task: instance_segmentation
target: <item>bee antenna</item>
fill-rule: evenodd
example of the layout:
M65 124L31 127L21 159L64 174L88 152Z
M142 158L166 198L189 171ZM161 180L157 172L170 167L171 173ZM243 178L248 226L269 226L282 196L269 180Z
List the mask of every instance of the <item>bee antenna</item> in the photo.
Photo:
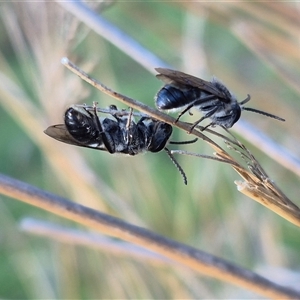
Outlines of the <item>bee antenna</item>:
M187 178L185 174L185 173L182 168L171 153L169 149L165 147L164 149L169 157L176 167L182 176L183 178L184 184L187 185Z
M169 141L169 144L190 144L194 143L199 139L197 138L194 139L186 141Z
M251 97L248 93L247 96L243 101L242 101L238 103L242 106L243 105L249 101L250 101Z
M246 107L242 107L243 110L245 110L253 112L267 116L281 121L285 121L285 119L279 117L269 113L259 110L251 108Z

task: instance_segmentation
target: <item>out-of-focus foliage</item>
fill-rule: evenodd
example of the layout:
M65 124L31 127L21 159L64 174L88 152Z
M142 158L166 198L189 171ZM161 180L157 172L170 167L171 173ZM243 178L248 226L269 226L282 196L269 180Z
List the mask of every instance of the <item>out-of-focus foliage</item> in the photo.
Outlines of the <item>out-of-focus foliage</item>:
M184 186L181 177L164 152L129 158L65 145L49 138L42 132L47 126L62 122L64 111L70 104L97 101L102 108L116 101L96 91L60 65L60 58L67 56L78 64L81 68L117 91L153 106L153 98L162 83L128 56L80 22L56 2L38 2L3 3L0 8L0 76L1 172L86 205L96 208L231 261L250 269L258 269L265 277L275 280L279 276L282 283L293 282L294 277L284 271L299 265L299 241L297 228L237 192L233 183L238 177L230 167L213 161L186 157L177 157L188 176L188 185ZM299 14L299 6L295 3L262 3L240 2L236 3L184 2L120 2L95 7L100 14L175 68L209 79L213 75L219 77L242 100L248 92L252 97L251 106L285 117L288 122L282 123L260 116L245 112L242 117L299 156L299 126L297 121L299 108L299 43L299 18L294 19L295 12ZM29 216L54 220L62 224L66 222L33 208L0 196L0 295L4 298L51 298L55 299L80 298L177 298L256 297L244 291L173 266L159 266L133 258L117 256L107 253L31 236L19 231L18 222L22 217ZM245 142L271 176L297 205L299 178L271 159L248 141ZM186 145L181 148L200 153L211 154L211 149L200 141L194 145ZM186 133L174 131L173 140L190 139ZM187 115L184 120L193 120Z

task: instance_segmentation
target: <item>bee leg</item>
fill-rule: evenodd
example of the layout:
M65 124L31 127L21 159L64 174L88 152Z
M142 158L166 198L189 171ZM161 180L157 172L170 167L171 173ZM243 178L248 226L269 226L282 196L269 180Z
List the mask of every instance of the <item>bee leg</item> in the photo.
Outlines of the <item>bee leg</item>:
M98 131L100 135L104 145L107 151L112 154L113 153L115 153L114 144L113 140L111 136L112 135L105 131L107 131L108 130L104 130L101 122L97 114L97 106L98 102L93 102L93 112L92 117L96 126L97 130Z
M201 131L203 131L207 129L208 127L215 126L215 123L211 122L213 123L211 123L206 126L202 128L201 127Z
M197 125L205 119L208 117L205 116L199 119L199 120L194 123L193 124L189 130L188 133L189 135ZM201 131L203 131L202 129Z
M197 142L198 138L194 138L196 139L185 141L169 141L169 144L181 144L179 145L185 144L189 144Z
M130 134L130 128L132 120L132 116L133 110L134 109L130 108L130 112L128 117L126 125L126 129L127 133L126 134L126 138L125 140L128 146L131 137Z
M192 125L188 133L190 134L195 127L202 121L207 118L209 118L214 114L215 114L218 109L218 106L217 106L208 113L201 118ZM201 131L203 131L210 126L214 125L214 123L213 122L201 129Z
M178 116L174 123L175 125L177 123L183 114L184 114L191 109L194 105L194 103L191 104L184 109Z

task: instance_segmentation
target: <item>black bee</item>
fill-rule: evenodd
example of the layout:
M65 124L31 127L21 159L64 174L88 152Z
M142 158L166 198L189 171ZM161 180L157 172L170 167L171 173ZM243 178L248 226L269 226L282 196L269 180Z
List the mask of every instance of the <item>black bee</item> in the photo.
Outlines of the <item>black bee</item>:
M159 74L155 76L167 84L161 88L155 97L155 101L156 107L160 110L176 111L181 110L181 112L176 121L185 113L194 107L203 113L203 117L196 121L191 128L191 132L203 119L209 118L212 122L202 130L210 126L219 125L229 129L240 119L242 109L262 114L269 117L282 121L286 121L283 119L277 116L255 109L242 106L250 100L250 95L247 95L247 98L240 102L238 102L235 96L219 81L215 78L210 82L201 79L181 72L164 68L157 68L155 69Z
M167 147L167 143L182 144L191 143L197 140L193 140L188 142L171 142L169 139L172 133L172 126L163 122L155 120L145 115L142 116L137 123L133 119L133 114L132 109L128 110L118 110L116 106L111 105L109 110L101 110L107 112L115 119L109 118L99 118L97 114L98 109L95 104L91 107L79 105L74 105L66 110L64 118L64 124L53 125L47 128L44 132L51 137L62 142L73 145L106 151L112 154L117 153L127 154L133 156L146 151L154 152L158 152L164 149L172 161L176 166L182 175L185 184L187 184L186 175Z

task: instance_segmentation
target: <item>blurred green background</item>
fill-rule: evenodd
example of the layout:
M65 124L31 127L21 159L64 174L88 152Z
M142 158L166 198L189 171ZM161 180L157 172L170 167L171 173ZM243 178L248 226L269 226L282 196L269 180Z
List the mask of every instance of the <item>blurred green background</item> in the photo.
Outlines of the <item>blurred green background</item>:
M183 185L180 175L165 153L146 154L131 158L65 145L47 137L43 132L50 125L62 123L64 110L71 104L98 101L101 108L113 104L123 106L82 81L59 62L62 57L66 56L95 78L117 91L154 107L153 97L163 84L123 49L119 49L72 15L68 8L55 2L41 2L2 3L0 7L0 106L1 141L0 156L0 172L123 219L258 272L271 280L295 287L299 279L300 248L299 229L257 203L239 193L233 182L240 177L227 165L208 160L189 157L177 157L188 178L188 186ZM299 7L297 3L261 3L131 2L115 1L102 3L88 3L96 12L174 68L209 80L213 74L221 79L242 101L249 92L252 98L249 106L276 114L288 120L283 123L255 114L244 112L241 118L247 121L295 155L299 156L299 36L299 20L295 17ZM54 222L67 227L85 229L38 209L0 195L0 297L10 299L40 299L103 298L117 299L136 298L140 299L201 298L252 298L258 296L238 288L175 266L156 264L127 255L112 254L109 249L103 250L55 240L55 236L41 237L19 230L19 222L27 217ZM253 153L270 176L295 203L299 205L298 176L271 158L239 131L237 135ZM200 140L196 144L179 147L190 151L211 155L213 150ZM175 129L172 140L191 139L188 135Z

